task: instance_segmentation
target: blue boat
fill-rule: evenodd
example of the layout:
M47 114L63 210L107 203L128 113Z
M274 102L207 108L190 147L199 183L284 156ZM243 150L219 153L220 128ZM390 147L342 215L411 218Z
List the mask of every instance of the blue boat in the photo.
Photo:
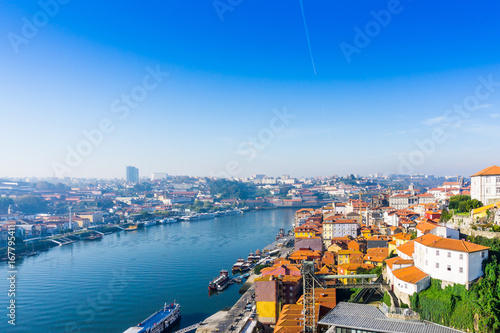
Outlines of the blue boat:
M164 307L137 325L126 330L124 333L160 333L167 332L169 328L175 324L179 320L181 316L180 311L180 305L175 302L167 306L166 302Z

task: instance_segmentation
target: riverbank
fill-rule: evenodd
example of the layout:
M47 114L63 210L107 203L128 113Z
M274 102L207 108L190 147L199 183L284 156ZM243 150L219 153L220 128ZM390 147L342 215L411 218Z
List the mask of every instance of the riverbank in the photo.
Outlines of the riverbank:
M255 295L255 279L261 276L252 272L252 273L240 289L240 294L243 294L237 302L228 310L221 310L204 320L195 333L227 332L229 331L237 333L251 333L255 328L259 326L258 317L256 312ZM287 236L264 247L263 253L267 253L278 250L277 257L286 257L294 248L289 246L282 247L284 243L290 245L291 236ZM251 304L251 310L247 310L247 306Z
M230 269L237 259L264 247L274 241L276 233L281 227L290 230L295 211L285 209L254 212L199 221L163 224L127 232L118 232L106 235L99 241L79 241L66 246L57 246L48 251L15 262L19 278L16 293L16 304L19 308L16 324L19 333L40 332L62 333L72 331L101 333L122 332L142 321L167 303L175 301L181 305L182 316L179 329L199 323L218 311L233 306L240 298L239 289L242 285L234 284L221 293L209 293L208 284L223 268ZM8 280L0 280L0 290L9 290ZM0 292L0 303L8 302L7 293ZM10 332L4 320L0 325L0 332ZM35 308L37 314L35 322L30 315ZM57 302L52 301L57 294Z
M16 244L14 248L17 259L37 255L41 252L47 251L55 247L83 240L88 236L96 232L98 232L104 235L124 230L119 226L113 225L111 226L104 226L88 230L80 230L76 232L63 234L43 239L32 239L26 242ZM7 261L7 247L2 247L0 250L0 261Z

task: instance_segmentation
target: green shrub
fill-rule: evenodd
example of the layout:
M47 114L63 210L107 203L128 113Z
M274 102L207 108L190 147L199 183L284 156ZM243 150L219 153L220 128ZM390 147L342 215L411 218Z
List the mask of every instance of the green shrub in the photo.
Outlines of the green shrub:
M384 295L382 300L387 306L391 307L392 301L391 297L385 290Z

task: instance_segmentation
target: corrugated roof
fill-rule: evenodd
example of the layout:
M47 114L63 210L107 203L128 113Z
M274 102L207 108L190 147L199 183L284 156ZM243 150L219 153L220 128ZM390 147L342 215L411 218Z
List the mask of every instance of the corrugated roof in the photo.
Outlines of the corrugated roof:
M402 333L458 333L462 331L424 321L410 320L402 320L387 318L377 307L370 305L340 302L338 305L319 321L319 324L324 325L341 327L346 328L353 328L361 330L384 332L391 333L395 332Z

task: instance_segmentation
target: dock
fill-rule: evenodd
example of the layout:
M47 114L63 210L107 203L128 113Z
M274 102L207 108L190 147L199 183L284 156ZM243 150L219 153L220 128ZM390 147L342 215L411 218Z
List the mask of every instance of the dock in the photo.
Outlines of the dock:
M69 244L74 242L76 241L70 238L65 237L61 237L56 240L54 239L49 239L53 242L59 245L60 246Z
M184 328L180 330L175 331L174 333L184 333L197 329L200 325L202 323L199 323L192 325Z
M287 246L294 240L294 236L292 235L288 235L281 238L266 246L262 251L263 255L275 250L280 250L280 254L283 250L287 249Z
M233 332L235 333L247 331L250 326L250 315L253 311L245 311L245 308L248 303L254 303L254 299L252 297L255 288L254 281L257 276L253 273L244 284L243 288L247 285L248 287L240 299L227 311L220 311L216 313L202 322L197 329L196 333L228 332Z

